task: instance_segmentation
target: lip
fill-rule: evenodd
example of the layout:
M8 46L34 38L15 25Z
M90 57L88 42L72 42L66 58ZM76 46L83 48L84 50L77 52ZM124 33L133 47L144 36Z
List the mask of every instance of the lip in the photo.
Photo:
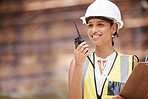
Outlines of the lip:
M92 34L91 36L94 40L98 39L103 35L101 34Z

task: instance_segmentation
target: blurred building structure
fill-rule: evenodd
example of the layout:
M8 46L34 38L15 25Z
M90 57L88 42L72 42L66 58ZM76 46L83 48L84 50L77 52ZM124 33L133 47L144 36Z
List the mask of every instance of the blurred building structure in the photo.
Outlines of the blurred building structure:
M24 97L29 96L33 94L41 94L41 96L45 94L51 98L47 99L65 99L67 94L68 88L67 89L68 81L68 72L69 64L73 56L73 40L75 36L77 36L75 27L71 21L76 20L79 30L82 36L90 45L92 52L94 48L90 42L87 36L87 27L81 23L83 22L79 18L84 15L87 8L90 3L95 0L43 0L45 1L37 0L1 0L0 3L0 95L9 95L13 97ZM140 61L144 61L145 58L148 53L148 1L142 0L112 0L120 9L122 14L122 18L124 22L124 26L119 32L119 37L114 39L115 43L115 50L127 54L133 54L137 55L140 59ZM29 98L32 99L43 99L39 97Z

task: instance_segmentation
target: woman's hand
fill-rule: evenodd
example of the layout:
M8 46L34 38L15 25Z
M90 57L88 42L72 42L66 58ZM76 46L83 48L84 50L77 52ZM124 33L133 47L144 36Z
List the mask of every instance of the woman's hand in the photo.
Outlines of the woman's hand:
M77 66L84 66L84 65L86 58L90 53L90 52L88 48L89 46L90 45L86 44L86 42L82 42L76 49L74 45L74 50L75 64Z
M118 95L114 96L113 95L112 99L124 99L124 98Z

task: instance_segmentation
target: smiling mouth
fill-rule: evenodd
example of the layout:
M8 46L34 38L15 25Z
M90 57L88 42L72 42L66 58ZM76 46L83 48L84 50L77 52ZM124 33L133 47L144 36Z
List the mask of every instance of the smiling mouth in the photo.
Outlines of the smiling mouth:
M95 34L90 36L93 38L96 39L102 36L101 34Z

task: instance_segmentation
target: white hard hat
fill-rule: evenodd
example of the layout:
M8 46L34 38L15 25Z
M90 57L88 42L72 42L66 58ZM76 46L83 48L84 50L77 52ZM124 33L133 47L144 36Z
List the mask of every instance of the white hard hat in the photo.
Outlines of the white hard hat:
M86 22L86 18L90 17L91 16L102 16L113 20L115 24L116 22L118 25L118 29L122 28L123 24L122 19L121 21L121 16L119 8L113 3L107 0L97 0L91 4L87 9L86 14L85 12L85 16L84 16L79 19L82 19L84 24L88 24Z

